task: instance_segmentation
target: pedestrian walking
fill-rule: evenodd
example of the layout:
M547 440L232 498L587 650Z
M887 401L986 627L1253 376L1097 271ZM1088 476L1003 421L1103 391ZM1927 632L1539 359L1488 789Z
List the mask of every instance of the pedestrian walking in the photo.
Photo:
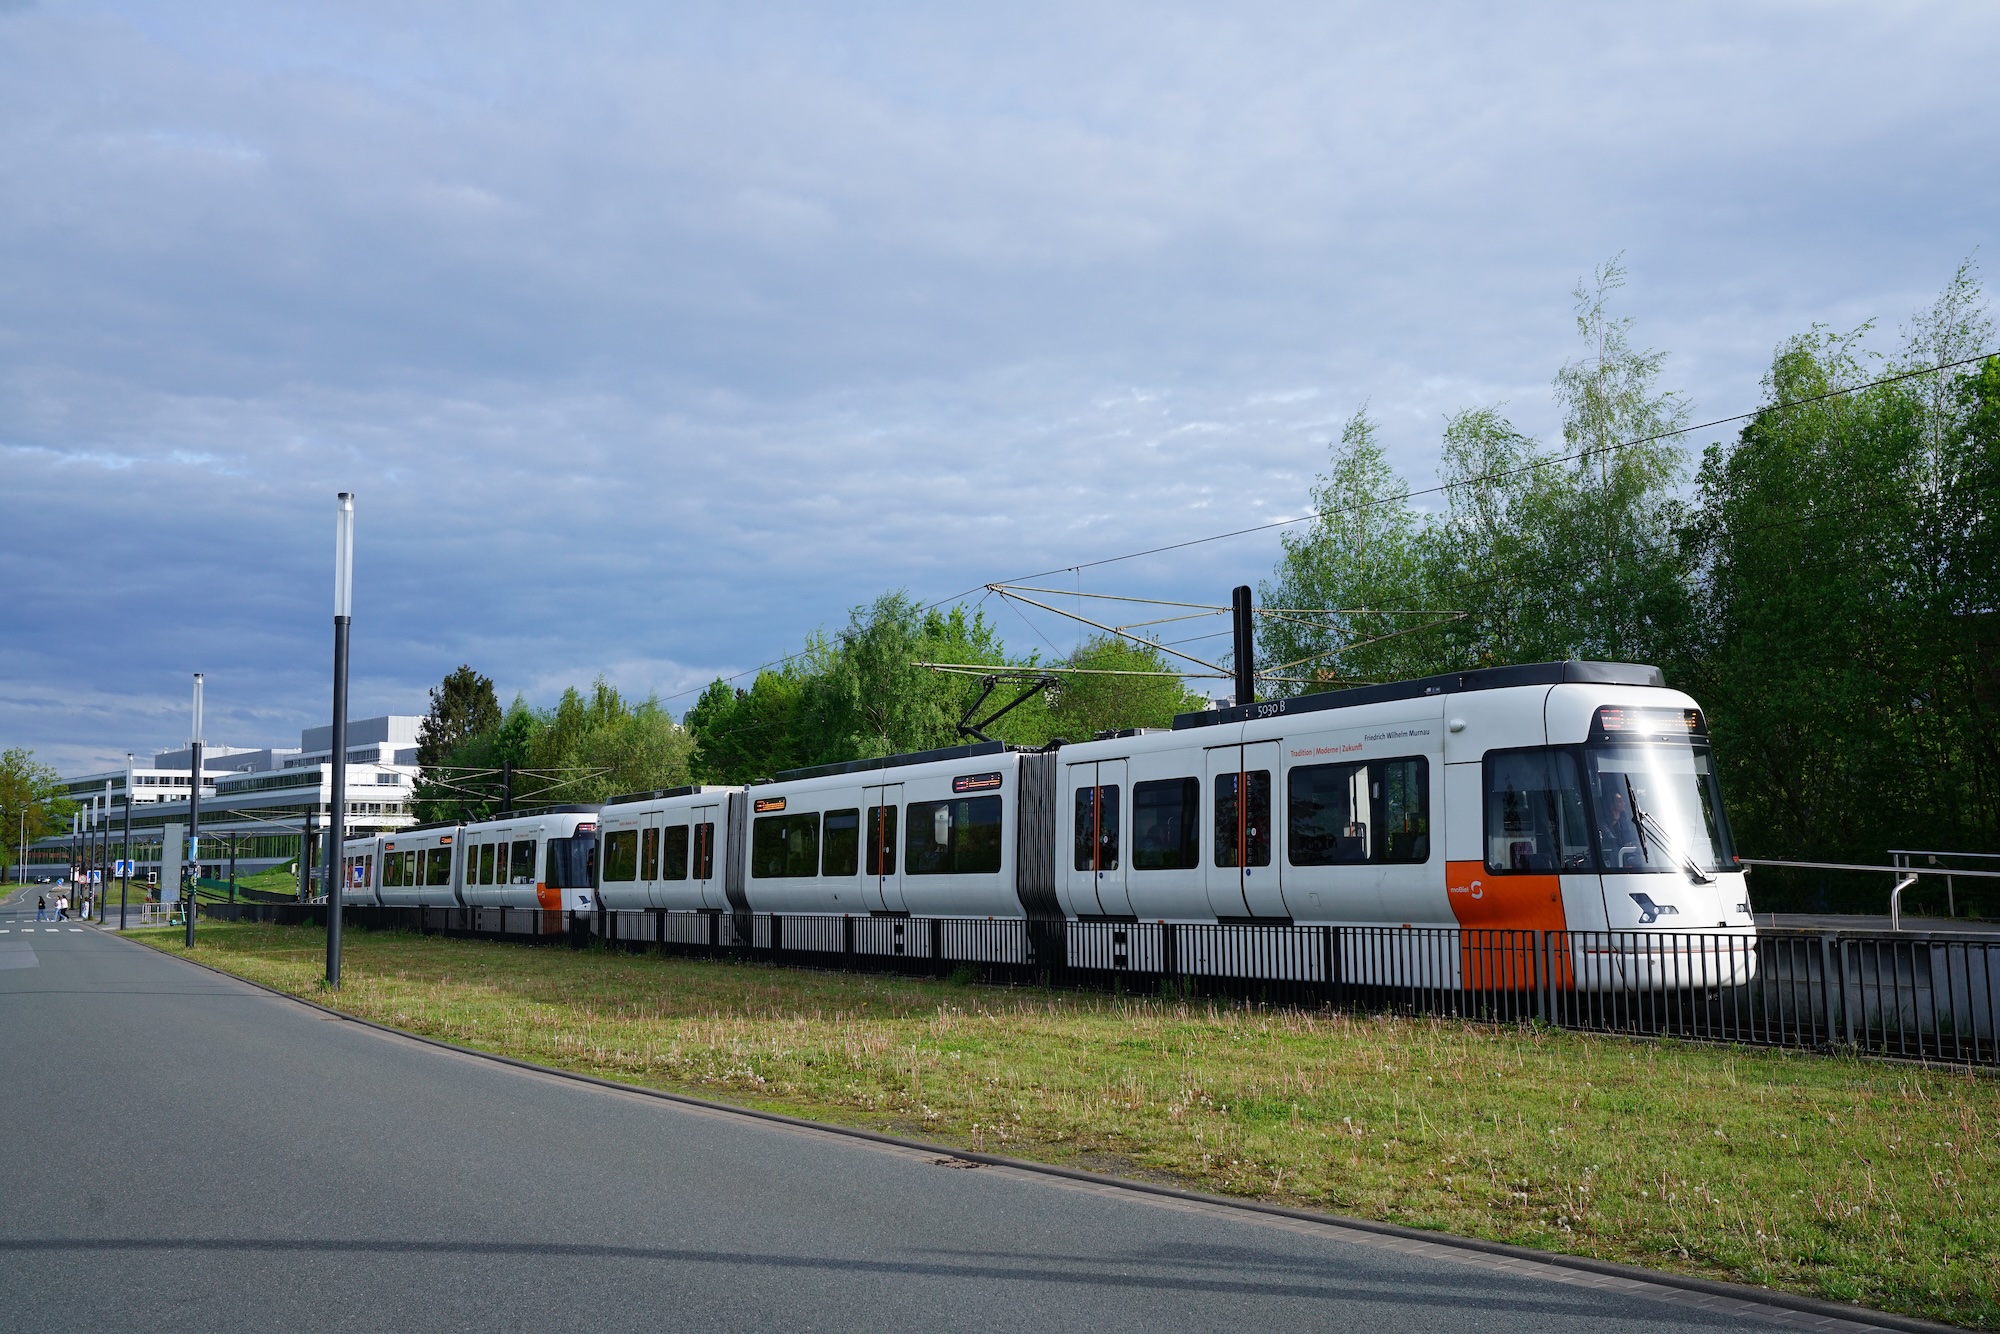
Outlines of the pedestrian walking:
M38 895L37 902L36 921L39 922L47 920L47 911L46 896Z
M68 895L59 894L56 900L56 921L67 921Z

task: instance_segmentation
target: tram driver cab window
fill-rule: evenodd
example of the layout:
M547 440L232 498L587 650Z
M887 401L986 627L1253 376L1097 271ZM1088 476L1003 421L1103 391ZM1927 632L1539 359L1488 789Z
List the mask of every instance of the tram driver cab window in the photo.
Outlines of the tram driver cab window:
M1489 753L1485 761L1486 794L1484 820L1487 871L1494 873L1551 873L1589 871L1595 867L1576 755L1565 749L1537 749Z

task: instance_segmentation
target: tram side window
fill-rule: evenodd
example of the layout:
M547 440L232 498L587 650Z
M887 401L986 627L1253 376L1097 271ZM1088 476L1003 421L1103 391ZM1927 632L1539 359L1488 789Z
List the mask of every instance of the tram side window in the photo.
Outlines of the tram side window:
M508 883L516 885L530 885L535 883L536 856L534 840L521 840L512 842Z
M696 865L695 877L702 880L712 879L714 875L715 826L713 821L699 823L694 826L695 861Z
M1372 860L1372 836L1375 826L1369 795L1367 763L1303 765L1292 769L1287 777L1288 859L1295 866L1316 866L1366 863Z
M824 838L822 874L829 877L850 877L856 874L859 868L860 828L860 812L858 807L826 812L824 819Z
M1200 781L1195 777L1138 782L1133 788L1133 840L1132 863L1134 870L1189 869L1199 867Z
M1288 859L1292 865L1311 866L1376 863L1403 864L1427 862L1429 856L1428 815L1428 761L1421 756L1386 760L1296 767L1288 775Z
M1001 870L1002 797L995 795L927 802L910 802L906 808L905 847L905 872L911 875L944 874L989 874Z
M898 808L893 805L882 805L868 808L865 825L866 835L866 874L876 877L896 875Z
M604 878L607 883L635 881L638 877L637 851L639 830L628 830L609 831L605 837L604 866Z
M1576 757L1567 750L1534 749L1489 754L1485 761L1486 795L1484 822L1487 870L1492 873L1587 871L1595 868Z
M1225 773L1216 776L1214 786L1215 839L1214 864L1219 867L1238 866L1239 831L1248 852L1241 864L1252 867L1269 866L1271 857L1271 775L1269 770L1255 770L1244 775ZM1246 777L1247 802L1239 809L1238 787L1240 777Z
M1080 787L1075 791L1074 869L1078 871L1117 870L1119 865L1119 788L1115 785Z
M1380 813L1382 860L1387 863L1420 864L1428 861L1430 852L1428 799L1429 795L1428 761L1423 756L1376 762L1371 777L1372 791Z
M669 827L661 830L661 879L683 881L688 878L689 864L690 830L687 825Z
M426 883L431 886L448 886L451 882L452 849L448 847L440 847L431 850L429 854L430 862L426 877Z
M649 828L642 833L641 844L639 879L650 882L658 878L659 829Z
M817 876L819 863L820 817L818 812L757 817L753 822L750 871L754 878L796 878Z
M390 854L384 858L383 869L383 888L398 888L402 886L401 864L401 857L395 854Z

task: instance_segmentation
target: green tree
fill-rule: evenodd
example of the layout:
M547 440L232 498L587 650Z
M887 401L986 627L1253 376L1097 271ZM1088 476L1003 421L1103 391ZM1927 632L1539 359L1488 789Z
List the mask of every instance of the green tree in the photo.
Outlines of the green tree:
M557 802L600 802L621 793L677 786L688 783L694 741L653 696L633 705L600 677L586 694L570 687L527 741L527 767L538 799Z
M719 678L709 686L682 721L695 741L693 768L696 781L740 784L804 763L797 749L796 722L801 686L799 673L789 669L760 671L749 688L733 688Z
M0 752L0 872L10 868L25 856L26 845L63 827L79 806L67 797L54 767L35 761L31 750L16 747Z
M1122 675L1116 673L1153 673L1173 670L1159 650L1107 635L1087 639L1062 665L1106 674L1064 675L1045 724L1050 732L1072 741L1088 740L1100 732L1139 727L1171 727L1175 715L1207 708L1206 699L1190 691L1178 676Z
M1688 419L1685 402L1659 384L1666 356L1633 346L1630 319L1611 314L1610 301L1626 277L1615 259L1574 290L1576 328L1590 352L1558 370L1552 387L1565 418L1563 452L1536 446L1493 407L1456 414L1447 424L1442 475L1449 499L1447 511L1423 535L1434 594L1467 614L1437 641L1455 650L1439 654L1440 668L1580 657L1642 661L1677 660L1690 623L1690 555L1680 533L1688 518L1677 494L1688 464L1680 434Z
M956 606L946 610L921 608L905 591L894 591L852 611L848 624L833 641L806 655L813 670L802 682L797 731L799 752L810 764L905 753L950 745L959 742L958 723L980 690L976 678L933 671L920 662L1004 666L1011 665L996 631L979 610ZM1026 708L1009 715L998 732L1009 740L1034 731L1037 710Z
M1681 533L1688 519L1677 493L1688 463L1679 437L1688 412L1680 396L1660 386L1665 354L1634 346L1631 320L1611 310L1626 275L1614 259L1574 289L1576 329L1589 352L1558 369L1552 389L1565 421L1562 449L1541 446L1518 430L1497 406L1475 407L1446 418L1440 472L1447 503L1442 513L1418 514L1378 442L1366 412L1354 414L1311 493L1314 523L1286 541L1274 577L1261 591L1266 606L1327 610L1315 624L1268 619L1260 661L1311 675L1309 690L1348 680L1398 679L1477 666L1572 657L1678 661L1689 631L1692 557Z
M851 610L847 626L832 638L817 632L783 667L761 671L747 689L714 681L688 711L683 723L694 739L693 772L702 781L742 783L798 767L940 748L961 742L960 721L988 715L1018 694L1020 673L1038 670L1039 657L1012 658L979 608L924 608L899 590ZM1150 647L1104 637L1090 641L1059 665L1095 669L1105 675L1063 675L1058 689L1035 692L986 730L997 739L1020 746L1042 745L1058 734L1076 740L1106 729L1170 725L1175 713L1206 706L1177 678L1119 674L1167 671L1163 656ZM1009 674L982 703L981 674L936 672L925 663L1005 669Z
M1328 470L1317 478L1309 494L1315 517L1308 528L1286 534L1274 578L1260 586L1259 600L1266 609L1291 609L1300 614L1263 617L1258 626L1259 670L1297 679L1272 681L1261 688L1264 694L1286 695L1353 682L1420 674L1429 666L1432 646L1411 637L1439 618L1425 614L1431 596L1420 542L1420 517L1408 506L1408 487L1394 471L1377 439L1377 426L1364 407L1351 415L1330 455Z
M426 820L456 818L464 804L462 776L453 771L453 756L473 738L498 728L502 715L491 679L474 671L469 665L461 665L430 690L430 709L419 730L417 759L420 769L415 792L419 818Z
M1883 368L1862 346L1868 327L1841 336L1819 329L1781 344L1766 379L1765 405L1729 450L1710 448L1702 466L1696 532L1704 565L1698 601L1702 635L1688 683L1709 709L1742 847L1751 854L1815 860L1879 861L1890 847L1990 849L2000 835L2000 757L1996 757L1995 508L2000 499L2000 374L1993 362L1953 367L1989 343L1991 332L1971 269L1962 268L1936 304L1913 321L1893 369L1928 374L1864 388ZM1775 875L1759 884L1765 901L1881 909L1881 886Z

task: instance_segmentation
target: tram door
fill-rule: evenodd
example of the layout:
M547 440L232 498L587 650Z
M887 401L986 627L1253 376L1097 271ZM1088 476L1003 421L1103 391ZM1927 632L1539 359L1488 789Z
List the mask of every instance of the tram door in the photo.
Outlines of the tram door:
M699 890L703 907L714 909L725 909L729 907L723 881L723 858L718 847L725 825L723 809L719 804L693 807L691 815L689 876Z
M1281 889L1275 826L1280 747L1276 741L1211 748L1206 753L1205 807L1210 822L1209 854L1204 872L1210 906L1218 917L1288 917Z
M1079 913L1121 916L1131 913L1126 883L1126 827L1130 822L1125 760L1070 764L1068 790L1071 844L1062 854L1069 899Z
M901 783L864 788L862 815L864 905L872 912L906 912L902 884L899 819L903 789Z

